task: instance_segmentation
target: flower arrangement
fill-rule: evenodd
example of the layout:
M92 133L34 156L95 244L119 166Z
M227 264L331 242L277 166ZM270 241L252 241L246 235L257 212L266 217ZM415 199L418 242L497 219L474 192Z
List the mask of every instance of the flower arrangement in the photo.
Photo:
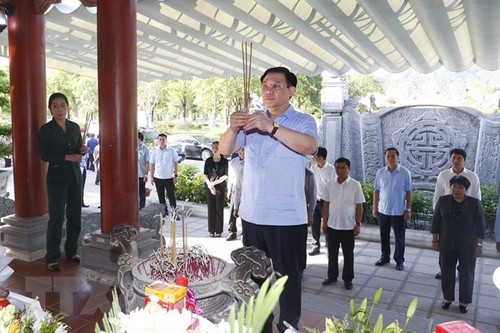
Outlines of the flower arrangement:
M365 297L357 309L353 299L350 300L350 309L349 314L346 314L342 321L334 316L330 318L326 318L325 327L325 333L353 333L357 332L388 333L398 333L407 332L406 330L410 321L413 317L416 311L418 304L418 299L416 296L410 304L407 311L407 318L403 328L401 329L397 320L392 321L388 326L384 328L383 314L379 314L374 327L371 326L371 317L374 309L382 297L382 288L379 288L375 294L371 307L368 312L368 303ZM307 329L307 333L319 333L319 331L312 329Z
M132 311L127 315L121 311L116 290L113 291L113 297L112 306L108 314L103 314L103 332L96 323L95 333L103 333L144 333L164 332L167 326L169 333L194 333L198 332L209 333L260 333L268 317L276 305L287 281L287 276L277 279L271 287L269 278L263 283L256 297L252 297L247 305L242 304L237 315L233 307L227 322L222 322L216 326L205 319L192 313L184 308L181 312L175 309L169 311L154 302L150 302L143 308Z
M0 310L0 333L9 333L13 332L18 333L62 333L69 332L69 328L61 320L65 317L61 314L54 316L48 311L42 309L38 301L35 301L28 304L27 308L23 310L16 309L14 305L10 304Z

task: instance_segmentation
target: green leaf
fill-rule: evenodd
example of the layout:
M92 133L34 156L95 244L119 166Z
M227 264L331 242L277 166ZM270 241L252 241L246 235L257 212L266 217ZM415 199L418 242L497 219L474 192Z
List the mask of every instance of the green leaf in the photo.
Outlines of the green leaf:
M418 297L415 297L410 304L408 309L407 312L407 316L409 319L413 318L414 315L418 306Z
M261 332L264 326L267 319L274 309L284 288L286 282L289 276L282 276L269 288L271 277L267 279L262 285L257 295L254 307L254 313L252 327L252 332Z
M239 312L238 313L238 331L239 333L243 333L243 330L245 326L247 323L245 323L245 303L243 303L240 308ZM251 302L252 304L252 299Z
M235 309L233 306L230 311L229 317L228 318L228 322L230 326L230 333L236 333L234 332L235 316Z
M361 303L359 309L358 308L357 318L358 322L362 322L364 317L365 317L367 306L367 300L365 297Z
M379 288L375 294L374 297L373 301L373 305L379 304L378 303L382 297L383 288Z
M378 333L382 332L383 326L383 315L381 314L380 313L377 319L376 323L373 330L373 333Z

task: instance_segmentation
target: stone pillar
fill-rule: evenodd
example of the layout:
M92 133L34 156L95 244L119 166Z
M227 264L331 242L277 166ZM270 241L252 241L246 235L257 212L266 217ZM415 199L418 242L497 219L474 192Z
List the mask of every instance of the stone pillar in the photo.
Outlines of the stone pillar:
M323 78L323 86L321 92L321 106L325 114L323 117L320 129L321 140L319 144L327 149L328 152L327 161L333 164L336 158L340 157L341 153L342 123L342 111L345 100L347 96L347 91L345 85L345 79L341 77L337 77L325 72L322 74Z
M100 143L101 173L101 206L102 214L101 229L103 234L109 234L115 225L128 224L139 229L138 185L137 170L137 64L136 21L136 0L107 0L97 2L98 79Z
M34 1L14 0L15 13L8 18L8 33L10 68L10 86L14 151L13 156L15 196L16 194L15 214L4 218L5 225L0 228L0 245L8 247L10 254L25 260L37 259L41 257L45 248L45 243L47 202L45 180L47 165L40 160L38 152L38 143L37 136L39 128L47 121L46 90L45 77L45 54L44 19L43 12L37 13Z
M484 184L488 186L496 186L500 189L500 115L494 114L487 117L481 118L477 151L474 170L479 176L481 184Z

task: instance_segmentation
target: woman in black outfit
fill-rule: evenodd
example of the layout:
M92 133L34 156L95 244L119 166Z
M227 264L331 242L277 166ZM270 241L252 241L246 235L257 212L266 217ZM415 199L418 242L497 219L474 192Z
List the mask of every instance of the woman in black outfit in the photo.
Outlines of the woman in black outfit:
M455 299L454 295L456 279L457 261L459 265L459 311L465 314L468 310L468 305L472 302L476 257L482 256L482 242L485 236L485 221L483 211L479 200L465 195L470 183L466 177L458 175L453 177L450 181L451 191L450 195L441 196L434 211L431 230L432 236L432 248L436 251L440 251L441 263L441 285L444 299L441 305L443 309L447 310Z
M210 237L221 237L224 223L223 219L224 211L224 204L227 185L228 166L228 162L226 158L220 154L218 150L219 146L219 141L214 141L211 146L213 155L205 161L204 169L205 187L207 200L208 214L208 229Z
M82 178L80 167L82 156L88 152L88 147L84 146L79 125L66 119L69 108L68 98L63 93L55 93L50 96L48 106L53 118L41 127L38 134L39 152L42 160L48 162L48 167L46 179L49 218L47 231L45 263L50 271L56 272L60 271L59 262L61 255L60 247L62 239L62 232L63 224L66 217L66 239L64 248L67 259L79 262L81 257L77 254L78 240L81 229L82 187L81 188Z

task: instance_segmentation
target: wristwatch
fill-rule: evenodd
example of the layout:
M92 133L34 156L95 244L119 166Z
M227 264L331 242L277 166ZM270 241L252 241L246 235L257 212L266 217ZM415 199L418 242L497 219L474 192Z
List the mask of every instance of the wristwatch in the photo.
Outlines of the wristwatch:
M273 128L271 132L271 135L274 136L277 131L278 130L280 126L279 123L275 122L273 122Z

